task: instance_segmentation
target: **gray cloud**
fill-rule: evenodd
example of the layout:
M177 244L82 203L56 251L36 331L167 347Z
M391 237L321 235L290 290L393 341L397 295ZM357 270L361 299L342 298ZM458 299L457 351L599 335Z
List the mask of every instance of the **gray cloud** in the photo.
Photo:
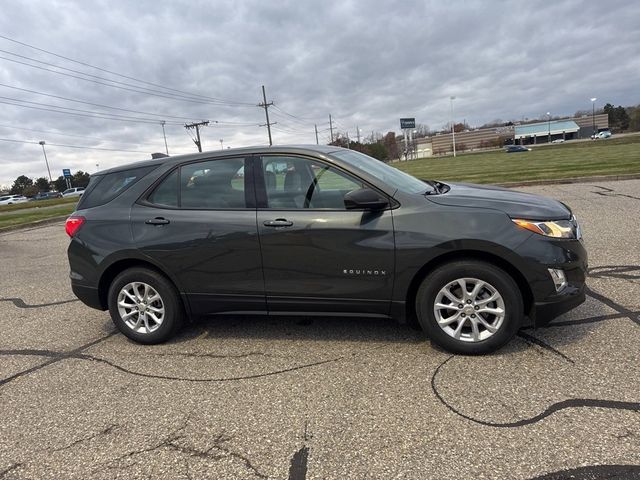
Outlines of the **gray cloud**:
M617 1L496 2L264 1L119 2L97 1L5 1L0 19L0 34L73 58L166 87L254 105L261 101L260 85L266 84L269 100L298 119L271 108L276 143L313 143L315 123L326 142L329 112L341 130L348 129L354 137L357 124L364 132L398 130L399 116L415 116L418 121L437 129L449 121L449 95L455 95L455 116L475 126L496 118L513 119L536 117L547 111L560 115L590 108L589 97L597 96L599 106L607 102L626 105L638 103L638 74L640 70L640 3ZM62 168L94 170L146 157L149 152L165 150L160 125L79 117L1 104L0 125L58 132L92 138L79 138L0 127L0 138L142 151L146 153L106 152L50 146L46 149L56 177ZM0 83L115 107L192 118L248 123L252 126L213 125L203 130L205 149L220 149L219 138L229 147L266 143L263 111L255 106L231 106L192 103L115 89L51 73L0 59ZM17 175L42 176L46 173L40 145L0 142L0 184L9 184ZM131 84L136 82L112 76L0 39L0 49ZM0 87L0 96L96 111L106 110ZM196 149L182 126L167 124L167 135L171 153L186 153Z

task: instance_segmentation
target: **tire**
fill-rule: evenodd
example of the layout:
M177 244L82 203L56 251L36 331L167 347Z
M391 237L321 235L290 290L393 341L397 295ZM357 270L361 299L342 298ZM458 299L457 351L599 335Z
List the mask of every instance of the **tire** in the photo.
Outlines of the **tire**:
M512 277L502 269L485 262L473 260L459 260L442 265L431 272L423 281L416 295L416 310L419 323L432 342L453 353L471 355L490 353L502 347L512 339L522 324L524 316L522 295L518 286ZM463 284L467 293L463 293Z
M182 325L184 316L184 309L180 298L174 286L167 278L155 271L140 267L134 267L126 270L117 275L110 285L108 293L108 307L113 322L120 332L129 338L139 343L146 344L160 344L175 335Z

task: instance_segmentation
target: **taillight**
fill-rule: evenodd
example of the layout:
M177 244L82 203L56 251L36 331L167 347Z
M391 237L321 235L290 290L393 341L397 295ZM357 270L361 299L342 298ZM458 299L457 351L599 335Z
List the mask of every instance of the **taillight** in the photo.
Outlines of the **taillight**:
M86 220L84 216L70 216L66 221L65 226L65 230L69 237L73 237Z

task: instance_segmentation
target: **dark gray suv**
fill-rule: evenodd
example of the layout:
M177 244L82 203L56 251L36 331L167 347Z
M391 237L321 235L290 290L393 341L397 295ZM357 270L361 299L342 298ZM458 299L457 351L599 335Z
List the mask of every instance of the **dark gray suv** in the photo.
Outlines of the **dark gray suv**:
M587 257L575 217L566 205L544 197L493 187L420 180L358 152L329 146L279 147L273 146L161 158L127 165L95 174L65 228L71 239L68 251L73 291L84 303L96 309L109 310L116 327L129 338L142 343L160 343L173 335L186 319L217 314L249 314L392 317L402 322L418 321L432 341L453 352L470 354L490 352L506 344L526 321L538 327L583 302Z

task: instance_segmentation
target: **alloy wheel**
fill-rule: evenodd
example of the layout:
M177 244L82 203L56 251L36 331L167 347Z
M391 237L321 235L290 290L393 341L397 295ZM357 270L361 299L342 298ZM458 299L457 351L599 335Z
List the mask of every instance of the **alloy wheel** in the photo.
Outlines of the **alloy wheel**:
M131 282L122 287L118 295L117 304L119 314L124 323L131 329L136 332L142 334L148 334L157 330L161 325L165 317L165 310L164 303L160 295L154 288L147 284L142 282Z
M506 312L503 298L496 288L487 282L476 278L460 278L446 284L436 295L434 305L434 314L437 323L444 332L457 340L474 343L486 340L497 332L503 324Z

